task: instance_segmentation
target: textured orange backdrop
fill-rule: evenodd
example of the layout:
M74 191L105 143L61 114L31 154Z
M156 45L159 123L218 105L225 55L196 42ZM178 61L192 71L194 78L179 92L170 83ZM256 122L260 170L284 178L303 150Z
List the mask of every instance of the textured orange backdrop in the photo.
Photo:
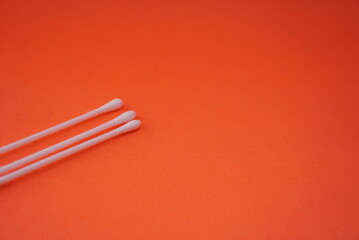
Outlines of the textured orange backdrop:
M0 157L0 165L9 162L109 120L125 110L135 109L143 123L142 129L106 142L0 188L0 240L95 239L217 240L260 239L332 239L359 240L359 85L358 81L359 1L215 1L211 0L169 1L43 1L0 0L0 146L79 115L116 97L123 98L125 105L122 110L99 117Z

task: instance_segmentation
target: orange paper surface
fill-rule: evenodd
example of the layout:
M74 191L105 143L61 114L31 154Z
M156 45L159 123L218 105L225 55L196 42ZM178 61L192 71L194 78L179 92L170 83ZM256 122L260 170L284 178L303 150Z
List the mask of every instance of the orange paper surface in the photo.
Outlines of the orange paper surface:
M359 6L357 1L207 1L27 1L0 1L0 145L6 144L72 118L99 106L116 97L122 98L125 105L121 110L90 120L0 157L0 164L5 164L91 128L113 118L126 110L135 109L144 125L135 132L115 138L13 182L0 188L0 240L85 239L227 240L316 239L359 239L359 107L358 80Z

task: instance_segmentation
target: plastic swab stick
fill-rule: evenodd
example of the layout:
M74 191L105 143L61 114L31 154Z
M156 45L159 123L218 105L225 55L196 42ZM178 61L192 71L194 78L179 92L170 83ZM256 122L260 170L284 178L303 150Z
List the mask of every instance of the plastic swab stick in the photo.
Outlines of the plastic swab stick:
M57 151L67 147L73 144L112 127L114 127L127 122L134 119L136 115L136 111L127 111L119 116L99 126L61 142L56 144L37 152L30 155L8 164L4 166L0 167L0 175L13 170L33 161L40 158L51 154Z
M38 161L15 171L0 177L0 185L4 184L36 170L48 165L61 159L76 153L99 143L119 135L128 132L135 130L140 127L141 121L137 120L133 120L111 131L89 140L70 148Z
M8 152L12 150L20 147L29 143L37 140L54 133L69 127L76 124L84 121L99 115L107 112L112 111L119 109L122 105L123 104L122 100L118 99L114 99L99 108L98 108L72 119L57 125L42 131L35 134L19 140L10 144L0 147L0 154L2 154Z

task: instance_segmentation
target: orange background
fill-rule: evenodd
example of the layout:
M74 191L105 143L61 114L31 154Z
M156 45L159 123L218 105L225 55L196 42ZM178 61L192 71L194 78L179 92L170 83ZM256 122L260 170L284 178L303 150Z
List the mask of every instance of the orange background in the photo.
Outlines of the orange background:
M136 110L144 125L137 131L108 141L0 188L0 239L157 239L215 240L262 239L359 239L359 108L358 80L359 6L358 1L198 1L41 1L1 0L0 5L0 146L64 121L97 107L118 96L126 104L121 110L98 117L1 157L0 163L4 164L96 126L130 109Z

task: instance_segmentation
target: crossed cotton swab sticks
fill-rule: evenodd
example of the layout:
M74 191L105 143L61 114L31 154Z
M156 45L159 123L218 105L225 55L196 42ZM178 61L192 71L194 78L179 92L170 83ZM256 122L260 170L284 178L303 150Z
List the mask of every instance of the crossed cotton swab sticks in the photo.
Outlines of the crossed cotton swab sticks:
M77 135L64 141L27 156L4 166L0 167L0 185L4 184L8 182L56 161L90 147L96 144L116 136L136 129L140 127L141 121L137 120L133 120L136 116L135 111L128 111L113 119L99 126ZM0 148L0 154L9 151L46 136L78 123L99 115L106 112L116 110L122 106L122 101L119 99L115 99L100 107L85 114L50 128ZM25 165L38 159L54 153L59 150L63 149L73 144L83 140L108 129L124 123L127 123L120 127L89 140L67 149L45 158L41 160L26 166Z

